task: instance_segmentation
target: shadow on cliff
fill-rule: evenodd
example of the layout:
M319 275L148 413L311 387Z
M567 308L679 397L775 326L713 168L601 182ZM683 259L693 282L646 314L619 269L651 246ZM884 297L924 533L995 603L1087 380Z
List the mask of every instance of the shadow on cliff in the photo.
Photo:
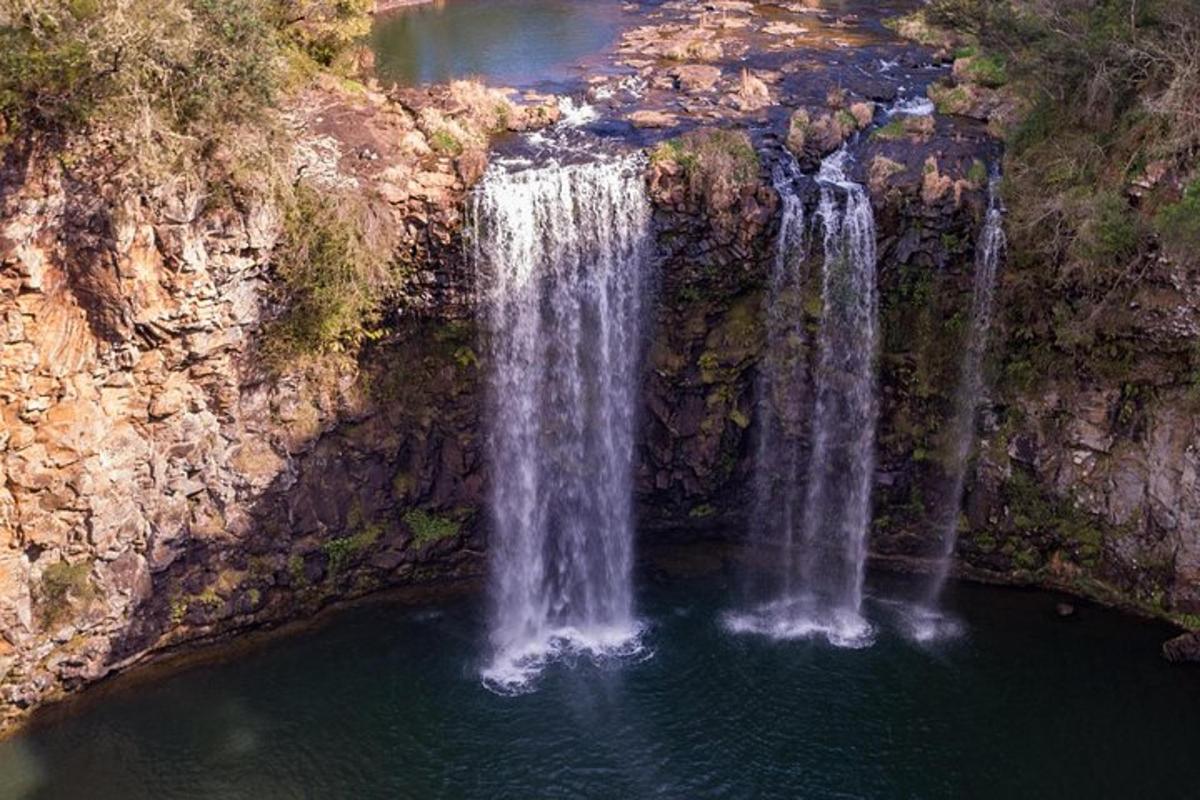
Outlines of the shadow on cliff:
M221 507L226 525L218 531L190 528L169 541L153 535L150 549L152 586L131 615L129 625L113 645L106 664L111 669L150 654L303 618L324 607L386 588L478 578L482 572L482 538L478 511L483 481L478 420L480 397L477 361L464 355L474 342L474 331L462 322L409 318L385 340L370 345L360 356L362 401L353 413L342 409L311 438L287 448L280 473L244 505ZM303 420L282 421L274 411L268 436L280 451L288 429Z

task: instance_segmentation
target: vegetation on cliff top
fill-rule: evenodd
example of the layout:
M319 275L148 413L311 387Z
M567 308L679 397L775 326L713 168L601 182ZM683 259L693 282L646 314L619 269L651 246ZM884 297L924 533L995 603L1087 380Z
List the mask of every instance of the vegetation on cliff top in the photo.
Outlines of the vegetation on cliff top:
M1030 302L1008 302L1009 377L1061 374L1062 360L1084 373L1125 372L1124 354L1135 331L1128 307L1160 251L1181 263L1195 265L1200 257L1200 23L1200 5L1187 0L936 0L921 13L920 24L899 26L945 46L959 46L955 73L960 82L989 88L1008 80L1012 96L1024 99L1025 109L1009 124L1005 176L1011 247L1007 286ZM977 92L941 87L942 96L958 90L962 96L953 110L966 114ZM982 78L972 66L986 62Z
M298 356L356 349L370 334L379 317L381 300L398 284L399 271L390 261L386 224L368 201L351 195L322 193L300 184L289 191L283 236L273 256L283 314L269 326L264 343L269 367L285 366Z
M705 208L711 220L720 227L729 228L743 192L759 183L760 159L747 133L740 130L709 128L689 132L659 144L650 157L656 176L652 182L661 189L660 183L680 185L690 203ZM660 181L671 176L679 176L674 180Z
M172 148L181 139L194 139L201 146L274 105L299 57L327 66L369 29L372 0L0 0L0 116L9 136L66 134L101 125L136 144Z
M154 194L161 185L179 180L204 189L208 205L242 205L247 196L268 196L283 212L282 238L273 258L284 315L268 328L265 346L270 363L283 364L298 355L353 348L369 333L382 296L394 282L385 261L388 249L369 203L293 185L285 167L292 138L281 115L289 96L324 70L346 73L353 46L369 29L374 0L0 0L0 155L8 145L26 154L52 157L79 182L94 185L93 196L109 196L109 185L126 194Z

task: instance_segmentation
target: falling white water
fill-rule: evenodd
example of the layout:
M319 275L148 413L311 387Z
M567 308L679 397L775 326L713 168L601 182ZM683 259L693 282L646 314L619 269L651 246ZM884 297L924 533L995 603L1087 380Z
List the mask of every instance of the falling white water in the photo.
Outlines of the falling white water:
M865 188L847 179L844 169L850 156L844 149L824 160L817 177L821 189L819 215L823 227L824 261L822 280L823 315L819 334L812 417L812 443L809 457L797 566L792 566L780 597L749 614L730 614L725 621L736 632L756 632L779 638L822 636L837 646L859 647L871 644L874 632L861 613L878 405L876 390L877 311L875 220Z
M759 370L757 393L758 438L756 446L754 519L761 543L780 548L779 585L770 590L790 596L797 568L794 562L798 537L797 530L801 503L802 429L807 410L804 406L807 338L804 323L803 294L807 236L804 204L795 187L801 172L794 158L788 158L775 167L772 180L781 203L781 214L765 307L767 343Z
M932 116L935 112L935 104L926 96L922 95L916 97L899 100L885 110L885 115L890 118L896 115L919 116Z
M564 96L558 100L558 108L561 115L559 125L569 127L578 127L599 119L599 113L595 107L585 102L578 102L570 96Z
M649 251L651 211L644 187L642 160L635 155L570 165L554 164L521 170L494 164L478 189L472 206L475 253L490 341L490 415L488 427L491 474L491 663L482 673L486 684L499 692L523 692L548 659L561 654L627 655L640 649L632 601L632 455L643 301Z
M1003 212L998 193L999 175L993 175L989 185L989 204L984 224L976 249L971 316L968 337L961 366L951 426L952 445L949 489L944 507L938 517L940 544L937 563L924 604L918 608L911 627L914 637L920 640L944 638L957 632L959 625L939 612L938 602L948 576L958 536L958 527L967 470L975 438L976 418L984 392L983 367L992 321L996 278L1007 244L1003 224Z

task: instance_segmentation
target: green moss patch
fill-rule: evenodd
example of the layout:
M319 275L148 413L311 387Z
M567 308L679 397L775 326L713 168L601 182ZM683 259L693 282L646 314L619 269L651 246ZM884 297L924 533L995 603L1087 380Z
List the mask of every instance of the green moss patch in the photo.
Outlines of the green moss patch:
M95 597L95 588L90 577L93 562L88 560L75 563L60 561L45 568L34 592L34 598L39 615L45 624L51 625L62 621L69 615L76 604L85 605Z
M419 548L440 541L457 536L461 530L461 522L450 517L436 515L421 509L412 509L404 515L403 520L412 532L413 536L412 546Z

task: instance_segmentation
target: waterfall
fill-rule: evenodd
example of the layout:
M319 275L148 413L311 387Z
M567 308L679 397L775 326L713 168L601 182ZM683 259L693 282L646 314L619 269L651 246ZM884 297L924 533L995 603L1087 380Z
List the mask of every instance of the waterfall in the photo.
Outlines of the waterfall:
M802 505L801 488L802 448L801 437L803 432L807 337L804 325L803 293L806 252L806 223L804 203L794 187L801 174L794 159L786 159L774 170L773 183L782 206L765 307L767 341L756 387L759 428L755 457L755 496L754 513L760 537L769 546L779 546L782 559L778 592L791 597L798 566L795 562L798 520Z
M872 630L860 616L874 463L874 444L878 411L876 363L878 344L878 294L876 282L876 249L874 217L865 188L848 180L844 171L849 155L845 149L823 161L817 178L821 186L820 215L824 227L823 314L819 338L819 362L815 379L816 400L813 417L813 441L808 474L803 542L807 552L805 582L815 594L833 628L826 635L849 643L867 640Z
M631 593L632 545L632 456L644 296L650 243L651 214L640 156L609 156L587 163L536 166L493 165L476 191L472 208L475 258L487 327L490 380L488 447L491 471L490 635L492 662L482 673L486 684L499 692L523 691L550 657L571 651L596 657L633 652L639 647Z
M818 336L810 444L798 548L781 596L750 614L729 614L727 624L735 631L752 631L786 639L820 635L838 646L868 646L874 631L861 615L863 584L874 461L874 441L878 412L876 358L878 343L878 303L874 217L865 188L849 180L844 171L850 155L844 148L824 161L817 176L820 192L819 218L823 227L822 318ZM769 356L767 373L774 372Z
M996 278L1007 244L1003 224L1003 209L998 196L999 175L993 174L989 186L989 202L983 228L977 243L974 266L972 304L969 330L954 401L954 409L951 424L950 483L943 509L937 517L937 529L941 537L937 563L929 585L924 605L914 624L914 635L919 639L932 639L953 633L957 626L937 611L938 602L948 576L958 536L958 528L967 470L975 438L977 413L984 393L983 367L992 321Z

